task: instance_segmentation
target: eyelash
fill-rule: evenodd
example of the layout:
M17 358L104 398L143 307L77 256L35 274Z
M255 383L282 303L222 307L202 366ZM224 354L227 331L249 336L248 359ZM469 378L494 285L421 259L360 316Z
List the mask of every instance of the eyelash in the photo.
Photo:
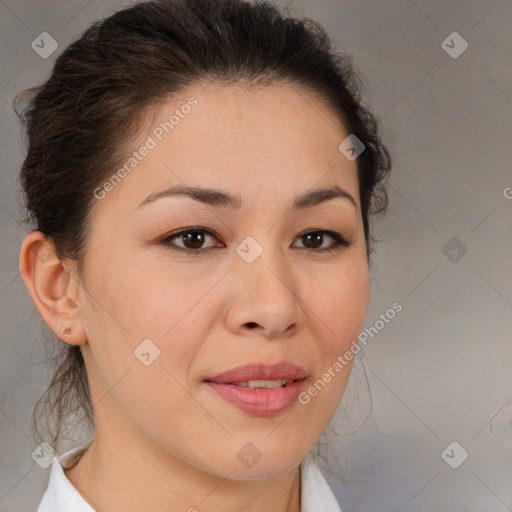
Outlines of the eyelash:
M172 250L194 255L199 255L210 249L214 249L219 247L203 248L195 250L177 246L171 243L172 240L186 234L199 232L218 238L214 232L208 229L202 228L185 228L169 235L160 240L160 244ZM336 252L342 248L350 246L352 242L350 242L338 233L330 230L311 230L300 234L299 239L310 234L314 234L319 233L326 234L334 240L334 245L330 247L321 249L316 249L302 248L308 252L327 253Z

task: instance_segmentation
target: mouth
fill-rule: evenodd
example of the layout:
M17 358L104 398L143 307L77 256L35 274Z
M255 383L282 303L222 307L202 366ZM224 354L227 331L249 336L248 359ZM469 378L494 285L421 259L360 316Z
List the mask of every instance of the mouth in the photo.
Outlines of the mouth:
M305 380L303 379L274 379L272 380L253 380L238 382L218 382L219 384L223 384L237 386L245 388L249 388L254 390L265 389L272 389L281 388L293 383L299 380ZM216 382L214 381L206 380L205 382Z
M208 381L220 383L239 385L243 386L270 387L281 387L290 381L299 380L307 377L308 375L304 369L288 361L282 361L272 364L268 364L261 362L254 362L239 366L207 379Z
M269 417L278 415L298 403L298 397L304 388L307 377L299 379L288 379L254 380L234 382L216 382L209 380L204 381L208 389L213 392L214 396L220 398L227 403L241 411L251 416L262 417Z

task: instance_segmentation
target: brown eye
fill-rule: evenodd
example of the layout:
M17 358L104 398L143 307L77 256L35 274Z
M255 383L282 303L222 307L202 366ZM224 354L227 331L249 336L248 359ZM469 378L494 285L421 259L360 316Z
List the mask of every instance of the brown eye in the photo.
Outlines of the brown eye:
M205 236L203 232L196 231L192 231L184 234L180 235L184 244L186 248L191 249L200 249L203 244L204 244Z
M311 249L311 248L315 249L321 247L321 246L323 242L323 233L321 232L316 232L312 233L309 233L305 235L302 236L303 242L306 247Z
M162 244L179 251L180 250L190 253L195 253L199 254L210 248L216 248L220 246L203 247L204 244L208 237L213 238L217 238L214 233L209 230L203 229L188 228L168 236L161 241ZM174 241L176 240L181 241L182 245L177 245Z
M350 245L348 241L338 233L324 230L317 230L315 231L311 231L301 235L299 238L303 240L304 248L316 252L325 252L334 251L340 248L341 246L346 247ZM325 234L334 241L330 246L322 248Z

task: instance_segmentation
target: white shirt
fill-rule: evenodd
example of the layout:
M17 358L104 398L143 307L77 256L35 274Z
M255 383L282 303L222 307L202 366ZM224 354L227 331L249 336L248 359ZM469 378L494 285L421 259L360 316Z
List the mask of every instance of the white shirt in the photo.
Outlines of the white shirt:
M75 465L78 460L88 447L91 440L53 459L48 486L36 512L97 512L85 500L64 474L64 468L69 468ZM310 451L300 464L301 474L301 508L303 512L342 512L333 493L314 460Z

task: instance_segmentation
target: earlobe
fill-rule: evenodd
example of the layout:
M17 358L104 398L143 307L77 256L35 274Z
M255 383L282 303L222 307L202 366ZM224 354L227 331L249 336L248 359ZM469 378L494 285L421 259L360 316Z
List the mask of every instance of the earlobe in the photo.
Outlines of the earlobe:
M86 341L86 337L77 300L79 285L69 266L65 266L55 253L51 244L40 231L33 231L26 236L21 247L19 265L21 275L36 307L46 323L61 340L72 345L80 345Z

